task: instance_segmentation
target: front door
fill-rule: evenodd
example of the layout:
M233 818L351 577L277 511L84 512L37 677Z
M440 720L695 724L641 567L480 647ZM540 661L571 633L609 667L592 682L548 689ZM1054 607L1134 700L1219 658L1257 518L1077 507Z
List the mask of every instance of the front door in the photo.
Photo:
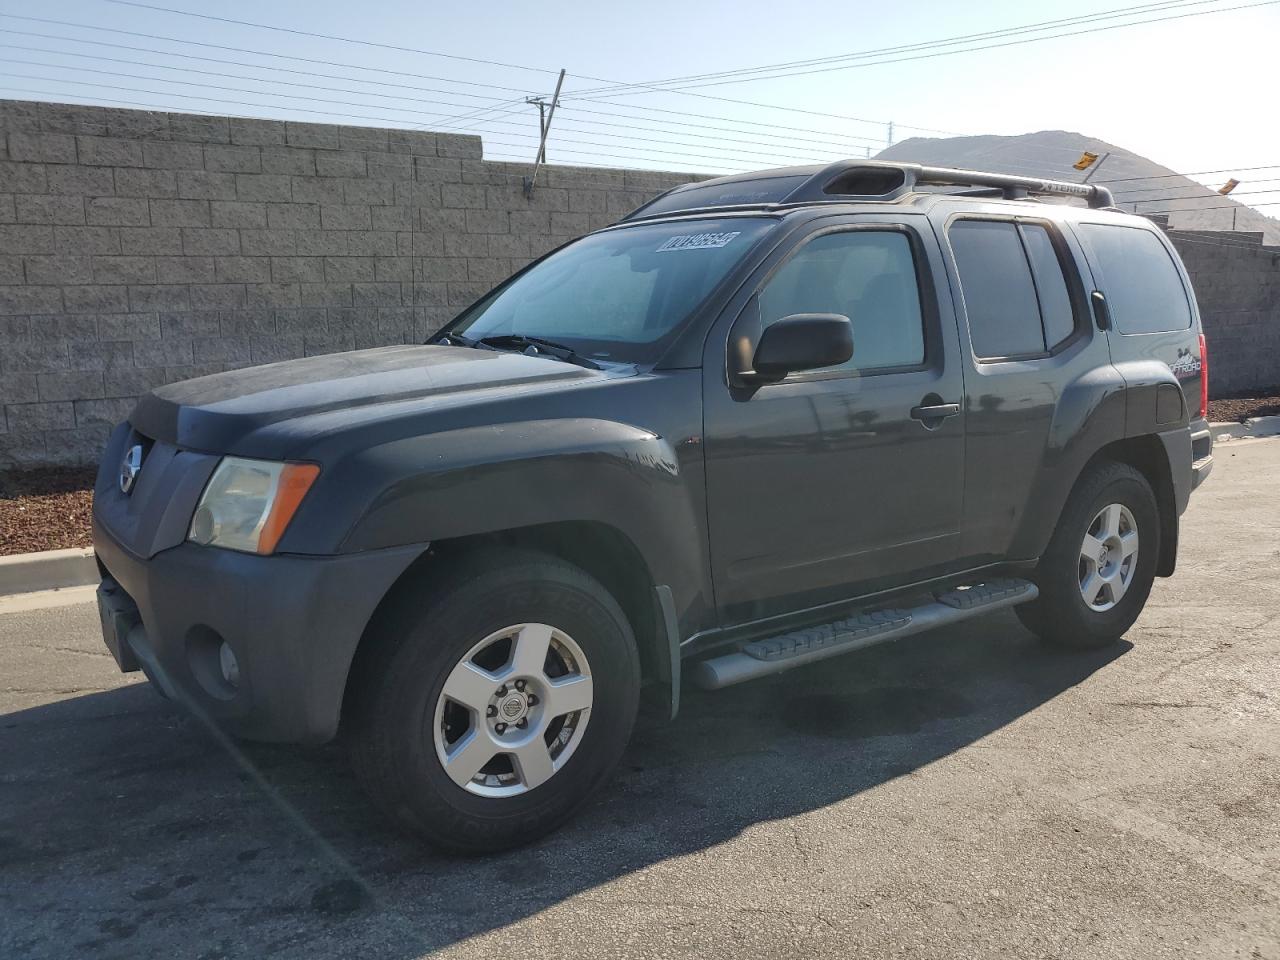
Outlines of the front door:
M704 366L704 419L712 574L723 625L736 624L907 582L948 566L957 556L963 493L964 440L963 387L956 325L949 301L936 295L933 277L945 277L932 233L923 218L897 216L824 221L767 262L747 304L736 316L722 317L709 339ZM795 373L778 383L750 388L735 386L726 366L729 350L752 350L760 329L786 316L804 313L842 314L852 319L855 353L839 367Z

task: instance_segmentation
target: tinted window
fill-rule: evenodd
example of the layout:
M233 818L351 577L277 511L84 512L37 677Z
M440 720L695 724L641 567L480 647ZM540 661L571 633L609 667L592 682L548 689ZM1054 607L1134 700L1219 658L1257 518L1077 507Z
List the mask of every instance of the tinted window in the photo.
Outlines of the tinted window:
M1016 225L1010 222L959 220L950 227L949 237L957 268L974 351L981 359L1040 354L1045 348L1035 287Z
M913 253L909 239L902 232L852 231L822 235L801 248L772 278L759 295L761 322L764 327L786 316L803 313L832 313L848 316L853 324L854 356L841 368L862 369L921 364L924 359L923 322Z
M1144 229L1098 224L1082 224L1080 230L1091 249L1096 267L1101 271L1103 286L1115 327L1120 333L1133 334L1187 329L1191 322L1191 312L1180 277L1167 250L1154 234Z
M517 334L552 339L598 357L641 363L659 351L662 340L674 331L776 222L758 218L722 218L663 224L641 224L589 235L551 255L471 309L451 331L474 338Z
M1050 350L1074 333L1075 323L1074 310L1060 261L1047 228L1041 224L1024 224L1019 225L1028 260L1031 266L1043 322L1045 344Z

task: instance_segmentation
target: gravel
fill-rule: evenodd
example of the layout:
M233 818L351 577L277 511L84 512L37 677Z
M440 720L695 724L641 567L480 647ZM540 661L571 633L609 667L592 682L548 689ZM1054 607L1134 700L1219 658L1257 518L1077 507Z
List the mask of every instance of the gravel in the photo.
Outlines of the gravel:
M78 467L56 467L31 470L0 472L0 555L5 555L77 547L91 546L90 525L94 469Z
M1208 419L1212 422L1243 422L1249 418L1255 417L1280 415L1280 396L1267 396L1269 397L1233 399L1210 400L1208 406Z

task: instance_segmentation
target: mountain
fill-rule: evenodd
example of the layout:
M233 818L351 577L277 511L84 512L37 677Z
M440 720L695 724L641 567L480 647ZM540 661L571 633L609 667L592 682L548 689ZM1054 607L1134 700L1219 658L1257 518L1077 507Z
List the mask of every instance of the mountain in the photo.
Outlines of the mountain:
M1085 150L1106 157L1090 180L1111 187L1121 208L1142 213L1167 213L1171 229L1259 232L1267 244L1280 244L1280 222L1218 193L1155 162L1115 145L1082 134L1065 131L1043 131L1019 136L978 136L947 138L912 138L899 142L880 152L875 159L995 171L1019 175L1079 181L1085 174L1071 167Z

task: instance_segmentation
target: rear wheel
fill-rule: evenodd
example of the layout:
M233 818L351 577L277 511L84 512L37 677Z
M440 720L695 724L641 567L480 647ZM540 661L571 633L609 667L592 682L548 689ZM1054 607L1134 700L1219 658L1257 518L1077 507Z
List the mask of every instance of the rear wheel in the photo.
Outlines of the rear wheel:
M1160 545L1157 503L1149 484L1141 473L1127 464L1105 461L1088 468L1070 496L1049 545L1038 566L1035 577L1041 594L1036 601L1015 608L1022 623L1046 641L1063 646L1093 648L1117 641L1139 617L1152 587Z
M371 796L395 819L439 847L460 852L485 852L528 842L555 828L572 814L608 776L623 751L635 717L639 687L639 661L630 627L614 599L588 574L555 558L526 552L504 551L475 556L418 602L404 603L380 624L379 650L361 665L352 706L353 762Z

